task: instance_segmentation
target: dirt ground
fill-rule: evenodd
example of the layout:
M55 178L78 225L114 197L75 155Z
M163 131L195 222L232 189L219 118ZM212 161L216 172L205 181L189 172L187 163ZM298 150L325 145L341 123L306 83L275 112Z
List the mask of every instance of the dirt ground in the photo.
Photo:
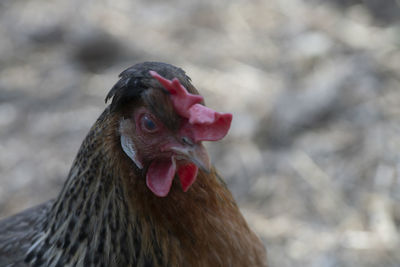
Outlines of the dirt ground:
M400 8L397 0L308 0L201 1L61 0L2 0L0 4L0 217L6 216L57 196L80 144L91 125L105 107L104 98L122 70L140 61L165 61L185 69L210 106L219 111L232 112L235 118L229 136L221 142L207 145L213 161L227 181L251 226L260 236L268 249L270 265L282 267L297 266L329 267L338 266L400 266L400 76Z

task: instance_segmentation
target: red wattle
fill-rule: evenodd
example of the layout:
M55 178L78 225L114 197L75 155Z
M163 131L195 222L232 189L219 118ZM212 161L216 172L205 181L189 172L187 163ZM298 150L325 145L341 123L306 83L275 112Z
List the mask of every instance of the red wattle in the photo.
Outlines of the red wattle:
M156 160L151 163L148 169L146 176L146 181L147 185L152 192L156 195L160 197L165 197L169 193L176 171L176 167L175 160L170 159L168 160Z
M179 166L177 172L184 192L186 192L196 179L198 171L198 167L195 164L191 163L187 163L189 164Z

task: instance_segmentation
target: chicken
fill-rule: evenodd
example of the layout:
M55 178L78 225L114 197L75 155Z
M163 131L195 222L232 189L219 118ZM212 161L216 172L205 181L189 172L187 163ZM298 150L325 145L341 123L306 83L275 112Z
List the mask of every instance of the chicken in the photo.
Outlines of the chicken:
M266 253L261 241L249 228L226 185L211 164L202 142L220 140L227 134L232 120L232 114L217 112L205 106L203 100L182 69L165 63L146 62L132 66L120 74L120 79L105 98L111 102L92 127L82 144L70 170L67 181L56 199L6 219L0 222L0 266L266 266Z

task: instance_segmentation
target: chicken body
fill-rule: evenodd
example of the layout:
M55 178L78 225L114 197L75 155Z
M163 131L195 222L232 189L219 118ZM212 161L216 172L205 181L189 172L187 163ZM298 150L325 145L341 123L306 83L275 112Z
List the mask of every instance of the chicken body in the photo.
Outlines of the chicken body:
M42 205L0 222L0 266L266 266L265 250L261 242L249 228L228 189L213 167L208 168L207 157L201 143L189 138L188 130L182 131L183 125L191 125L176 110L165 87L149 72L153 71L170 80L177 78L190 94L198 94L189 79L181 69L165 63L148 62L135 65L121 74L121 79L113 88L108 96L112 101L93 126L83 142L69 173L68 178L58 198ZM164 168L172 172L170 185L153 173L163 173Z

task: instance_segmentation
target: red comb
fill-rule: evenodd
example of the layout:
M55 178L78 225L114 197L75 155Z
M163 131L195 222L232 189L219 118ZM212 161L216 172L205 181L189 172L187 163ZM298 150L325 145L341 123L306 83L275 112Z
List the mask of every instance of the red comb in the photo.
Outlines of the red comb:
M172 81L163 77L154 71L150 71L150 74L161 83L164 87L171 95L171 99L176 112L181 116L188 119L188 123L186 123L182 126L182 130L187 134L190 134L195 142L202 141L216 141L221 139L228 133L232 119L232 114L228 113L219 113L203 105L199 104L203 99L202 96L189 93L176 77Z

